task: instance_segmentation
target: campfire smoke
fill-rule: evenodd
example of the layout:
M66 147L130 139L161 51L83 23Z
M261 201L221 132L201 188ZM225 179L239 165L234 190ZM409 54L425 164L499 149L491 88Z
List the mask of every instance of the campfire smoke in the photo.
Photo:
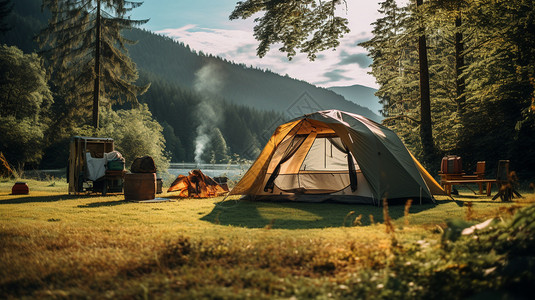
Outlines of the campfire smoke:
M210 63L198 70L195 74L194 88L196 92L202 95L202 101L197 105L195 113L196 118L201 122L196 131L195 146L195 162L198 164L202 163L202 156L207 146L211 141L211 133L212 129L218 126L221 120L221 116L214 108L215 103L211 99L220 91L223 86L223 81L220 68L216 64Z

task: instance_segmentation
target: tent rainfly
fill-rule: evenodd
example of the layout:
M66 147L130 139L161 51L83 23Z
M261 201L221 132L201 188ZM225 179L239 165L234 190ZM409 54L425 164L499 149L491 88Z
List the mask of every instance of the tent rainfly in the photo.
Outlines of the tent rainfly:
M228 195L242 195L249 200L285 200L311 202L320 202L328 200L343 202L381 205L382 199L395 200L412 199L421 203L434 201L433 194L445 194L443 189L406 148L398 136L389 129L360 115L334 110L328 110L309 114L291 121L278 127L252 166Z

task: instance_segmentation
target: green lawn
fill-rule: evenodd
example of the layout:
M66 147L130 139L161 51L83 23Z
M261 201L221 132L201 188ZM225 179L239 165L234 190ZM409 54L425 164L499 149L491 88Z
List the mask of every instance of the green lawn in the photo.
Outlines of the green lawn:
M382 207L332 203L250 202L231 198L224 201L222 197L211 199L176 199L172 193L158 195L173 201L157 203L138 203L125 201L123 195L99 196L76 196L67 194L67 184L63 181L47 182L28 180L30 195L10 195L13 180L0 181L0 297L91 298L266 298L278 297L317 298L341 297L376 298L386 296L380 293L361 291L354 285L360 281L384 280L384 276L373 279L375 273L386 274L398 245L406 252L416 243L440 247L441 236L449 219L464 219L474 223L496 216L504 218L518 207L529 205L535 198L530 194L519 202L505 203L466 193L454 201L441 196L436 204L412 205L406 218L403 205L388 207L395 233L386 233Z

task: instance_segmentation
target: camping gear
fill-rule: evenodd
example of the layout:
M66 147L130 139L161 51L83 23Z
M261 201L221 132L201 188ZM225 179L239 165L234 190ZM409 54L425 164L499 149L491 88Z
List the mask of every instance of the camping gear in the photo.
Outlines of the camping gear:
M412 155L393 131L371 120L359 115L335 110L328 110L309 114L291 121L278 127L252 166L228 195L241 195L250 200L286 200L316 202L331 200L350 203L381 204L384 198L389 200L402 199L412 199L416 201L433 201L433 194L444 194L444 190Z
M130 170L133 173L156 173L156 167L153 158L149 156L145 156L143 157L139 157L135 159L132 163Z
M156 189L157 191L156 177L156 173L126 173L124 176L124 192L125 200L148 200L155 199Z
M199 198L203 198L214 197L226 194L228 190L226 190L210 177L202 173L201 170L191 170L187 176L182 175L178 175L177 179L172 183L167 192L179 191L179 195L177 196L186 198L190 197Z
M448 155L442 158L441 167L441 173L446 174L458 174L462 173L462 161L461 157L454 155Z
M125 166L125 162L124 161L116 160L115 161L111 161L107 162L107 170L124 170Z
M111 151L113 152L105 153L106 163L106 169L112 171L120 171L125 169L125 160L122 156L118 151Z
M18 195L29 194L29 188L25 182L16 182L12 188L12 195Z
M86 192L101 192L104 196L109 192L121 193L123 189L124 163L124 159L118 151L114 151L114 141L110 138L100 138L75 136L71 139L70 146L70 151L67 172L67 182L69 183L68 194L76 194Z

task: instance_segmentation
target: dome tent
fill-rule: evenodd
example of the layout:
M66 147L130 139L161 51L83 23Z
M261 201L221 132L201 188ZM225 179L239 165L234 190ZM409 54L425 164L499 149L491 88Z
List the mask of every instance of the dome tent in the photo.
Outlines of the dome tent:
M228 195L243 195L250 200L285 200L315 202L330 200L349 203L380 204L383 197L389 200L402 199L413 199L417 201L434 201L432 194L445 194L440 186L407 149L397 135L389 129L362 116L336 110L328 110L309 114L291 121L278 127L252 166Z

